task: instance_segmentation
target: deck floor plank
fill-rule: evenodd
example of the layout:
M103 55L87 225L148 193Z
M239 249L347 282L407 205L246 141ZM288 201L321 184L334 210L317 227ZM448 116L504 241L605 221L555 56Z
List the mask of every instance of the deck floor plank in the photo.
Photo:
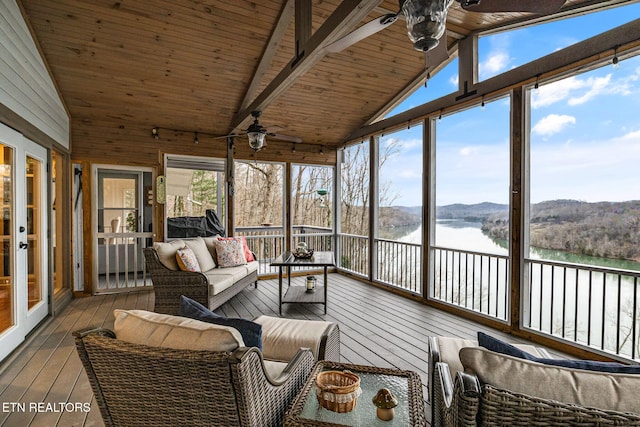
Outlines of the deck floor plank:
M479 329L501 338L517 342L525 342L492 329L361 282L343 275L331 274L329 279L327 315L322 305L310 304L284 304L283 317L337 322L341 329L341 355L344 362L417 371L423 380L425 400L427 396L426 382L427 336L442 335L473 338ZM88 413L81 411L56 413L0 412L0 427L43 426L104 426L88 381L76 352L72 332L86 327L100 327L113 328L113 310L117 308L153 310L153 292L140 291L74 299L60 315L45 322L16 354L0 366L0 402L42 402L46 403L61 402L80 403L91 402L91 409ZM219 314L234 317L254 318L260 315L278 316L278 280L260 280L257 290L252 285L215 311ZM292 285L304 285L304 277L292 278Z

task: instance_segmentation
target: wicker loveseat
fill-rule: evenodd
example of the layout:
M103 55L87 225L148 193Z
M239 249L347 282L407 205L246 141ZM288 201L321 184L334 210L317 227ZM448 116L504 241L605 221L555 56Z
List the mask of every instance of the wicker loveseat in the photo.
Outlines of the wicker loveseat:
M180 296L184 295L206 306L213 310L223 304L251 284L257 287L258 278L257 274L258 261L251 261L246 264L228 268L218 268L213 258L210 254L211 250L208 246L213 237L187 240L178 240L167 243L155 243L153 248L144 248L146 266L154 286L155 298L155 305L154 312L177 315L179 311ZM175 260L176 251L181 247L186 245L192 248L204 267L202 272L181 271Z
M118 339L115 332L102 328L74 332L76 347L90 382L105 425L129 427L144 426L246 426L259 427L280 426L286 409L305 383L317 359L339 360L340 336L338 326L329 322L296 321L263 316L255 321L263 321L263 350L241 346L220 351L186 348L171 348L164 346L151 346L132 342L128 333L117 332L124 339ZM274 353L276 358L282 355L282 332L280 328L312 331L316 344L313 349L300 348L286 361L269 359ZM157 322L157 316L172 317L171 322L200 328L203 322L178 317L146 312L144 316L151 316L153 322ZM194 340L182 331L178 331L172 347L182 347L186 343L190 346ZM210 331L199 331L205 339L205 347L210 345ZM128 316L139 316L140 309L124 312ZM153 332L153 339L170 334ZM308 322L302 329L299 322ZM297 337L288 343L292 346Z
M640 426L640 376L589 371L549 365L498 353L479 347L471 340L462 340L439 337L429 337L429 391L432 407L432 425L439 426ZM543 358L548 357L543 350L532 346L524 346L525 351Z

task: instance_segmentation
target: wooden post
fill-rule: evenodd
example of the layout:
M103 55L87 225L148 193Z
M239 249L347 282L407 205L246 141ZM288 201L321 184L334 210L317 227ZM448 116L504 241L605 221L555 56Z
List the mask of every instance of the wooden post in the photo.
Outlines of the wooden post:
M523 177L527 176L524 172L526 163L524 141L524 109L523 90L520 86L512 91L511 104L511 181L510 254L509 260L510 266L510 278L511 290L510 294L509 321L512 332L520 330L522 295L522 289L524 281L524 256L526 252L525 241L525 215L528 198L524 196L523 191L526 187L522 182Z

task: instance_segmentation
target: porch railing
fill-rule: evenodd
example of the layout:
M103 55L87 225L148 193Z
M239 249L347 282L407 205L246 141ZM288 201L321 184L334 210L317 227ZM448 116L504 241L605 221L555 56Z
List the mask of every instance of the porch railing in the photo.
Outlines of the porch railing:
M258 275L277 274L279 268L270 266L270 263L284 251L285 247L285 239L283 227L279 226L259 226L257 227L237 227L234 233L238 236L244 236L250 249L257 255L259 263ZM305 241L309 247L317 251L333 251L333 234L331 229L320 227L301 225L293 227L293 238L292 247L295 247L299 241Z
M620 269L614 269L568 263L526 259L529 277L524 325L529 328L565 340L626 358L638 360L640 352L640 312L638 306L640 272Z
M338 267L351 273L365 277L369 277L369 238L365 236L354 235L350 234L339 234L338 237L340 244L340 251L337 262Z
M432 246L433 268L431 272L431 297L440 301L504 321L507 319L508 307L507 295L509 279L508 256L496 255L463 250Z
M415 293L422 293L422 264L421 260L422 248L420 244L411 243L382 239L375 239L377 256L375 280L396 287Z
M142 250L149 245L153 237L153 232L128 232L126 233L97 233L98 243L97 270L96 268L97 284L94 288L96 293L106 293L126 291L151 286L151 281L147 278L144 258Z
M376 239L376 262L373 280L378 282L414 293L420 294L422 290L422 269L421 265L422 251L422 245L384 239ZM340 247L337 263L339 268L348 272L365 277L369 277L369 237L347 234L339 234Z

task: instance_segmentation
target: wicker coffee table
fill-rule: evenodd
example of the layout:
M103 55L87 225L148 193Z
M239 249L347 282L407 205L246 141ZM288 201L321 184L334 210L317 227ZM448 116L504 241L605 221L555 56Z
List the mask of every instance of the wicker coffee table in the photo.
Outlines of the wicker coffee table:
M425 415L421 380L416 372L347 364L324 361L320 361L316 365L298 396L295 399L286 414L283 423L284 427L313 426L378 426L382 427L399 426L427 426ZM335 413L321 407L318 402L316 395L316 387L314 380L317 374L325 370L344 370L344 368L360 376L362 393L354 410L348 413ZM390 421L379 420L376 416L376 408L372 402L372 398L380 388L388 388L397 397L399 402L395 410L395 418Z

